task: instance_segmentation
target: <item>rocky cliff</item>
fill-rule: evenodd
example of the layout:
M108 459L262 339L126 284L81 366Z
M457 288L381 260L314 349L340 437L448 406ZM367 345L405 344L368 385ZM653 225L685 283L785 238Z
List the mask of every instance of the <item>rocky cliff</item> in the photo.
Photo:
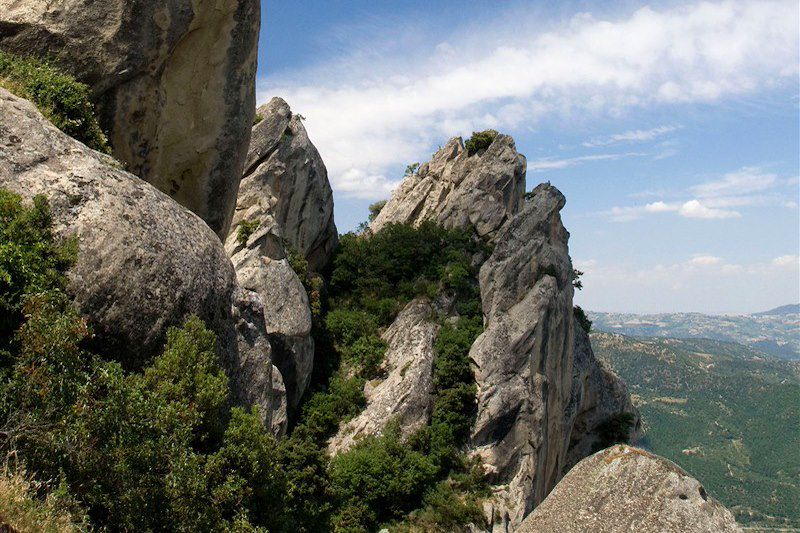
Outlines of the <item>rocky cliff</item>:
M518 533L533 533L559 531L565 533L580 533L589 531L601 533L618 533L634 531L644 533L679 532L716 533L741 532L732 515L724 506L708 495L702 485L674 463L639 449L619 444L582 460L566 475L547 498L524 521Z
M93 343L97 351L137 369L162 349L167 328L181 324L190 313L199 316L217 335L219 353L232 381L235 399L246 405L259 405L264 422L271 423L273 399L269 342L264 336L264 309L258 295L237 288L235 273L219 239L202 220L147 183L120 169L117 161L93 151L59 131L29 103L0 88L0 186L29 198L42 193L50 202L58 238L76 237L79 245L78 261L69 272L69 291L79 312L90 319L95 335Z
M80 0L0 0L0 48L14 53L50 57L91 88L116 158L125 162L129 171L151 183L200 216L222 237L226 236L235 200L253 117L257 44L260 21L260 3L256 0L175 0L170 2L106 0L87 2Z

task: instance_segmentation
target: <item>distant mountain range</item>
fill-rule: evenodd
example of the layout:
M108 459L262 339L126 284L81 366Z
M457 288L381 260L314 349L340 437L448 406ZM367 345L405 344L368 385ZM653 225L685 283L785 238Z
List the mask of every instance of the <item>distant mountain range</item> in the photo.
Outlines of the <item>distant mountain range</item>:
M800 304L790 304L788 305L780 306L770 310L758 313L754 313L754 316L781 315L800 314Z
M651 337L685 339L708 339L739 343L768 355L790 360L800 360L800 304L779 307L772 310L750 315L709 315L698 313L667 313L647 315L616 313L588 312L588 316L593 322L594 330L639 337Z
M591 337L596 357L615 370L626 382L634 403L641 411L643 422L643 438L638 444L675 462L697 477L709 492L728 506L742 525L770 528L800 528L800 446L800 362L765 357L763 353L743 345L704 339L634 338L621 335L596 332Z

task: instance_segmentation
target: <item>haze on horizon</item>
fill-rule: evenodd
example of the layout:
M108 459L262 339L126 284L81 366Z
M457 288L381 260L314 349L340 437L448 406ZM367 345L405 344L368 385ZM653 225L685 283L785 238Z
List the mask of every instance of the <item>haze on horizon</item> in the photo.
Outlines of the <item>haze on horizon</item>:
M528 188L549 180L568 197L562 215L571 235L570 247L575 266L586 273L575 303L596 311L651 313L667 312L752 313L800 301L800 156L798 58L798 4L794 0L683 2L504 2L501 9L495 3L446 0L434 3L412 0L378 4L364 0L292 2L264 1L259 63L258 103L281 95L304 121L328 168L336 200L336 218L340 231L350 231L366 218L368 204L389 197L408 163L424 161L451 136L492 128L511 134L528 160Z

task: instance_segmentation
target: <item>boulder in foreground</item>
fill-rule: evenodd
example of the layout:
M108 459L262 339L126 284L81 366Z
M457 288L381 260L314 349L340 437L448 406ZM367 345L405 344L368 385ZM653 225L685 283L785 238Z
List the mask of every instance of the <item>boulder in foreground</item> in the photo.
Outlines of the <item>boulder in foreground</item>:
M685 532L708 533L742 532L732 515L723 505L708 495L702 485L674 463L640 449L625 445L617 445L597 453L579 462L561 481L550 494L524 521L517 533L557 532L562 533L620 533L624 532L653 533Z

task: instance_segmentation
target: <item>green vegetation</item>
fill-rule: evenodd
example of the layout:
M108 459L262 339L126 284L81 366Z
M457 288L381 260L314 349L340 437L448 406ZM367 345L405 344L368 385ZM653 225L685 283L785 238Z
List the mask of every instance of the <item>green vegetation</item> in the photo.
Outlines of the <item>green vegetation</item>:
M99 125L90 99L91 93L89 87L77 81L71 76L64 73L49 63L32 58L22 58L0 51L0 86L20 97L32 101L38 108L57 128L93 149L108 154L112 153L106 137Z
M639 444L677 463L702 482L707 491L731 509L741 524L768 527L800 527L800 511L796 504L800 499L800 451L796 444L800 439L800 368L796 362L781 361L742 345L703 339L691 340L634 338L595 332L592 339L596 355L611 366L626 382L642 414L644 438Z
M482 329L474 258L487 253L485 247L466 233L424 223L420 228L393 226L368 238L346 235L334 260L328 299L320 298L316 325L319 362L314 384L288 437L278 443L261 423L258 413L230 407L228 379L215 357L215 336L194 316L181 327L169 329L165 350L140 372L126 372L118 362L107 360L83 348L92 328L72 308L64 292L66 271L75 257L76 243L58 244L53 237L48 206L42 197L29 206L11 193L0 191L0 301L3 307L4 344L0 353L0 452L14 456L39 485L24 505L39 514L55 510L79 527L118 530L217 530L294 532L371 531L385 524L400 531L447 530L482 519L480 502L487 490L477 467L460 452L475 413L475 389L468 359L469 347ZM325 452L329 436L365 406L364 383L377 376L387 347L379 333L409 300L420 295L447 298L459 312L457 319L444 320L435 346L433 415L430 425L404 440L396 424L390 424L382 436L366 438L331 461ZM307 263L290 251L290 261L302 279L308 279ZM12 515L2 506L0 520Z
M465 142L465 146L470 156L474 155L480 151L487 149L495 140L498 134L499 133L495 130L490 129L479 132L473 132L472 136Z
M368 218L369 222L374 221L385 206L388 201L386 200L382 200L369 205L369 214Z
M260 224L259 220L242 220L239 224L237 230L237 240L241 245L245 246L247 243L251 235L259 228Z
M343 235L333 262L322 324L318 336L316 390L307 400L287 442L302 455L322 457L328 439L342 423L359 413L365 403L363 388L365 381L377 377L387 347L379 334L411 299L420 296L434 298L443 293L454 299L460 317L452 324L443 320L441 332L435 346L434 381L434 406L431 424L404 442L396 425L390 423L382 436L364 438L347 452L337 455L327 468L317 465L317 472L326 471L328 476L301 479L295 486L300 494L329 494L325 511L298 526L312 531L316 522L327 517L334 531L370 531L389 523L401 529L417 523L432 524L438 520L443 527L483 520L478 503L483 485L471 474L471 484L463 480L475 467L466 463L459 451L473 418L475 407L475 388L468 358L469 348L482 328L477 272L473 257L486 256L489 250L467 232L444 229L430 222L417 227L391 224L373 236Z
M407 166L404 172L404 177L407 177L416 174L419 169L420 165L417 161L417 163L414 163Z
M587 316L583 309L579 306L573 306L573 313L574 317L578 324L587 334L591 332L592 328L592 322Z
M261 114L257 113L254 116L252 125L254 126L258 124L263 121L264 117Z

